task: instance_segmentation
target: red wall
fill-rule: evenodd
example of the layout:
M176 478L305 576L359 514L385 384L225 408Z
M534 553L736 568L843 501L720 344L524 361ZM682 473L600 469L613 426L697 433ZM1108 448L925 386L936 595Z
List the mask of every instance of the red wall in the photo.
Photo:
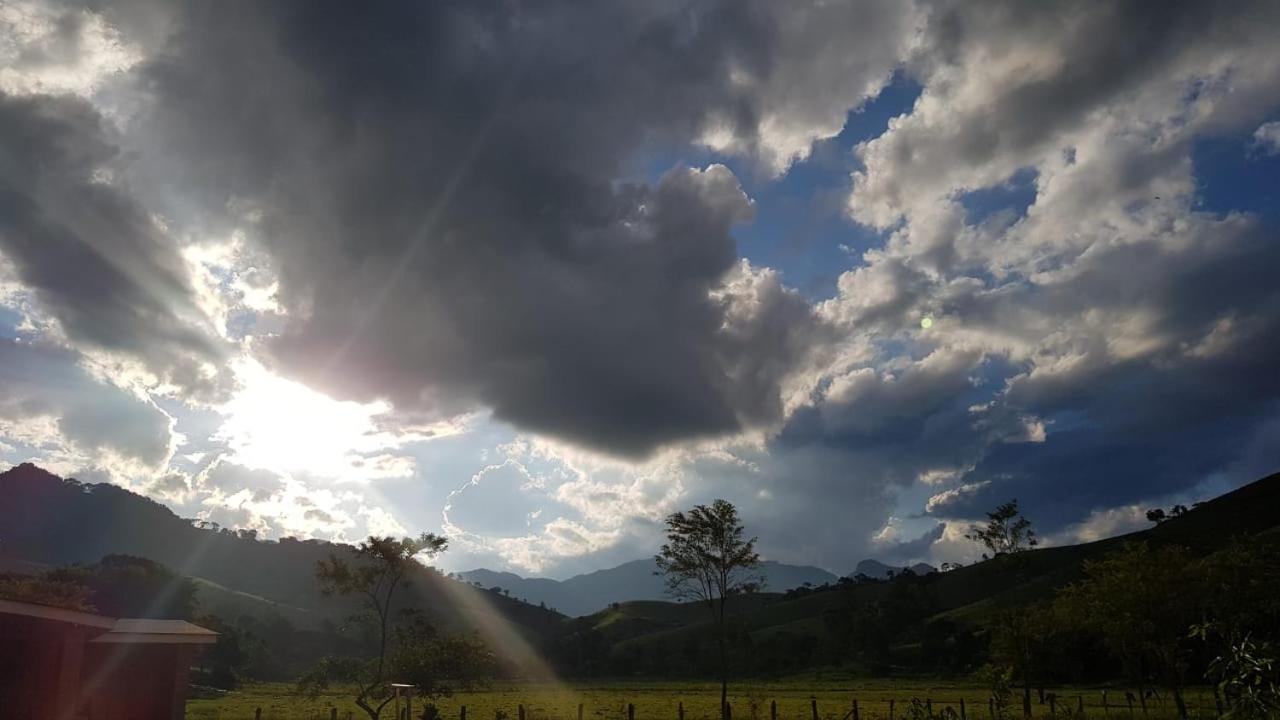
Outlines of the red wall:
M189 668L196 647L187 645L137 644L94 644L87 641L103 631L54 621L0 614L0 720L35 718L62 720L174 720L183 717Z

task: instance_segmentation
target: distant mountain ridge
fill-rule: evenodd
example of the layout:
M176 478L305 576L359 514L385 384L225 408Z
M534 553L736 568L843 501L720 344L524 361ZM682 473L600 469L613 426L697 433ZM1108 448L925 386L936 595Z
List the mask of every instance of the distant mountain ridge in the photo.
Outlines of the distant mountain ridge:
M614 567L574 576L562 581L545 578L526 578L513 573L497 571L482 568L455 574L465 582L477 583L486 588L497 586L509 591L510 595L534 603L541 603L569 616L581 616L597 612L616 602L667 599L662 580L656 573L657 568L652 558L643 558ZM816 586L834 582L839 578L834 574L819 567L791 565L772 561L760 563L766 579L765 591L781 592L809 584Z
M873 559L868 559L860 562L848 577L855 577L861 574L874 579L884 579L908 569L918 575L924 575L938 571L934 566L922 562L907 566L892 566Z

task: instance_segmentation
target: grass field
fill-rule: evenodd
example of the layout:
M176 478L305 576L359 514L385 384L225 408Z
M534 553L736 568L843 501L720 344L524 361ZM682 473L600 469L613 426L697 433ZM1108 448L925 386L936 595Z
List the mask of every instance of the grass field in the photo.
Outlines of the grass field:
M717 717L718 686L706 683L612 681L595 683L497 685L489 689L436 700L443 720L460 720L462 706L466 707L466 720L519 720L519 706L524 705L527 720L576 720L578 703L584 705L584 720L627 720L627 704L635 705L635 720L677 720L681 704L686 720L712 720ZM859 720L888 720L892 701L895 719L910 720L910 699L930 700L935 716L950 708L958 714L962 697L965 702L967 719L989 720L987 689L975 685L940 681L893 680L840 681L822 680L778 681L742 682L729 688L734 720L769 720L771 702L776 702L778 720L812 720L812 701L817 700L819 720L851 720L853 701L858 700ZM188 702L187 717L192 720L252 720L256 709L261 707L263 720L327 720L335 706L341 719L367 717L351 701L350 691L336 691L313 702L292 694L291 687L280 683L248 686L218 699L195 699ZM1101 689L1057 688L1057 717L1078 718L1077 708L1082 701L1086 717L1130 719L1123 689L1110 689L1105 709ZM1214 717L1212 695L1206 690L1188 692L1188 701L1193 717ZM1162 703L1150 700L1148 718L1174 717L1172 698ZM1049 704L1039 705L1032 696L1035 717L1054 717ZM1132 712L1135 720L1144 718L1136 702ZM394 719L394 712L388 708L382 718ZM1020 704L1012 710L1020 718Z

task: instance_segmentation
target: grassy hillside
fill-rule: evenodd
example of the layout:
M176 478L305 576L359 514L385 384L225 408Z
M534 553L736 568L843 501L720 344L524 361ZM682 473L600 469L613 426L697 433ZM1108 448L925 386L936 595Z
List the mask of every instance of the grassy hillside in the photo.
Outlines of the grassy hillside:
M1280 474L1276 474L1204 503L1186 513L1139 532L1080 545L1043 548L1019 554L1016 562L991 561L907 579L913 598L925 603L930 611L897 639L897 646L917 652L924 625L940 621L976 628L986 624L998 610L1053 596L1056 591L1079 577L1085 560L1100 557L1131 541L1184 545L1199 554L1208 554L1241 536L1257 540L1280 537ZM755 645L786 637L792 645L820 646L827 638L830 616L851 614L877 603L893 605L902 603L900 582L874 582L831 585L808 593L766 594L738 603L734 614ZM686 645L710 630L705 610L667 602L626 603L594 616L597 628L610 633L613 657L644 656Z
M6 565L16 568L92 563L111 553L149 558L198 581L203 609L232 619L244 613L265 618L282 617L307 630L327 621L337 625L353 611L352 603L323 596L314 575L317 562L333 554L350 554L351 547L322 541L285 538L275 541L259 540L251 534L194 525L158 503L115 486L65 480L26 463L0 474L0 524ZM515 663L536 665L540 649L551 642L561 627L562 615L447 578L439 572L425 568L410 578L404 605L424 610L448 631L478 630Z

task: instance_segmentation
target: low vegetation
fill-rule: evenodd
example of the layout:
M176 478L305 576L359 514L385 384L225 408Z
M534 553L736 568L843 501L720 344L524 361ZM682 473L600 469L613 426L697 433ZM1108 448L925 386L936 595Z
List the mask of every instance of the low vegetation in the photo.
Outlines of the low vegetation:
M582 703L584 720L627 720L629 704L637 720L678 720L681 706L686 720L717 720L720 686L709 682L611 680L591 683L497 683L483 691L459 693L432 701L441 720L458 720L465 704L468 720L518 720L522 704L528 720L576 720L578 703ZM919 700L919 712L932 711L935 718L958 717L962 698L968 719L990 720L990 687L974 681L918 680L835 679L816 677L744 682L734 685L728 698L734 719L767 720L775 702L779 720L812 720L813 702L817 703L819 720L850 720L854 699L858 701L860 720L888 720L892 701L894 720L924 720L912 717L912 699ZM334 707L340 718L363 716L352 700L354 688L334 688L315 698L298 697L287 684L259 684L246 687L221 697L190 700L187 716L190 720L250 720L261 707L263 720L326 720ZM1133 688L1113 687L1106 689L1106 708L1101 688L1047 688L1043 704L1038 695L1032 699L1035 718L1080 718L1079 707L1083 705L1086 717L1128 719L1127 696L1134 696L1134 717L1143 717ZM1193 718L1217 717L1211 688L1199 687L1187 691ZM1176 710L1169 696L1149 697L1148 720L1176 717ZM416 700L414 715L420 715L424 706ZM1020 715L1015 706L1008 718Z

